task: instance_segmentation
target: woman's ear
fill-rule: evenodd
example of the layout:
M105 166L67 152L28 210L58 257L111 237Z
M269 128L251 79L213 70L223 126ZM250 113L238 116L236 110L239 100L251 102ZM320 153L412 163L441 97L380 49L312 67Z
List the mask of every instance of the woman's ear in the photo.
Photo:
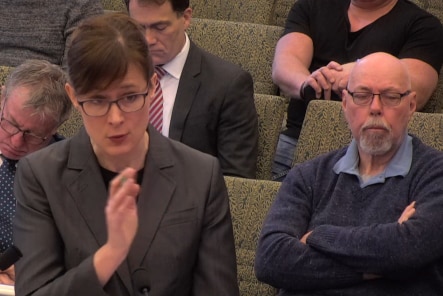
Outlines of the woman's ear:
M65 89L74 107L78 110L80 107L76 98L75 91L73 87L68 83L65 84Z

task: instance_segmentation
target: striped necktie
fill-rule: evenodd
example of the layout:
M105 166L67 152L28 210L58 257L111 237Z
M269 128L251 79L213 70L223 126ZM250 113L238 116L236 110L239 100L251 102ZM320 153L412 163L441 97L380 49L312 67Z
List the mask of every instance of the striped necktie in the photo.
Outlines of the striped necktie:
M155 95L150 107L150 115L149 113L151 125L152 124L159 132L162 132L163 122L163 96L162 89L160 83L161 78L167 73L161 66L156 66L155 71L157 75L157 82L155 90Z
M11 246L13 242L12 237L12 219L15 213L15 209L16 203L15 199L13 195L13 184L16 167L17 160L8 159L1 155L3 162L0 168L0 252L4 252L7 248Z

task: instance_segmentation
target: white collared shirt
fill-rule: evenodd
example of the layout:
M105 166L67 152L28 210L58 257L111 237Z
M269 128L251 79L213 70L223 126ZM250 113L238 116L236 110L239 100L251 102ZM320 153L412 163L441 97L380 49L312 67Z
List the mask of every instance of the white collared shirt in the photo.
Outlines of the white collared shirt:
M185 32L186 41L182 49L178 55L173 59L167 63L162 66L167 72L161 80L160 83L162 88L163 98L163 123L162 134L167 137L169 137L169 131L173 108L178 88L179 82L183 69L185 63L189 52L190 46L190 41L188 36Z

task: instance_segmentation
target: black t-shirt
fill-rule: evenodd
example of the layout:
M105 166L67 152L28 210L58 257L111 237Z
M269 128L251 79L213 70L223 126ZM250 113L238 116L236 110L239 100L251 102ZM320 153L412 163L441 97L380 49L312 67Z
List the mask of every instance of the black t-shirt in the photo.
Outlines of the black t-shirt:
M430 65L439 72L443 62L443 27L438 19L408 0L399 0L391 11L357 32L350 32L350 25L347 12L351 0L299 0L293 5L286 22L284 34L295 32L303 33L311 37L314 47L313 59L309 70L312 72L332 61L342 64L354 61L371 53L380 51L389 53L400 58L412 58L422 60ZM292 137L298 138L306 111L306 103L301 100L292 99L289 103L287 129L284 133ZM341 100L336 94L332 99Z

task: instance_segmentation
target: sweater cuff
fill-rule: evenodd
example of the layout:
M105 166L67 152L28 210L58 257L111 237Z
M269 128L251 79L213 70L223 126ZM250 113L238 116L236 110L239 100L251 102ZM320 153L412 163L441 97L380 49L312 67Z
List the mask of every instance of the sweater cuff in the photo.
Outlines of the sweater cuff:
M308 237L306 243L310 246L320 251L327 252L328 254L332 250L336 249L337 245L338 236L340 231L339 229L340 227L328 225L323 225L315 228L312 232ZM340 244L338 241L338 248Z

